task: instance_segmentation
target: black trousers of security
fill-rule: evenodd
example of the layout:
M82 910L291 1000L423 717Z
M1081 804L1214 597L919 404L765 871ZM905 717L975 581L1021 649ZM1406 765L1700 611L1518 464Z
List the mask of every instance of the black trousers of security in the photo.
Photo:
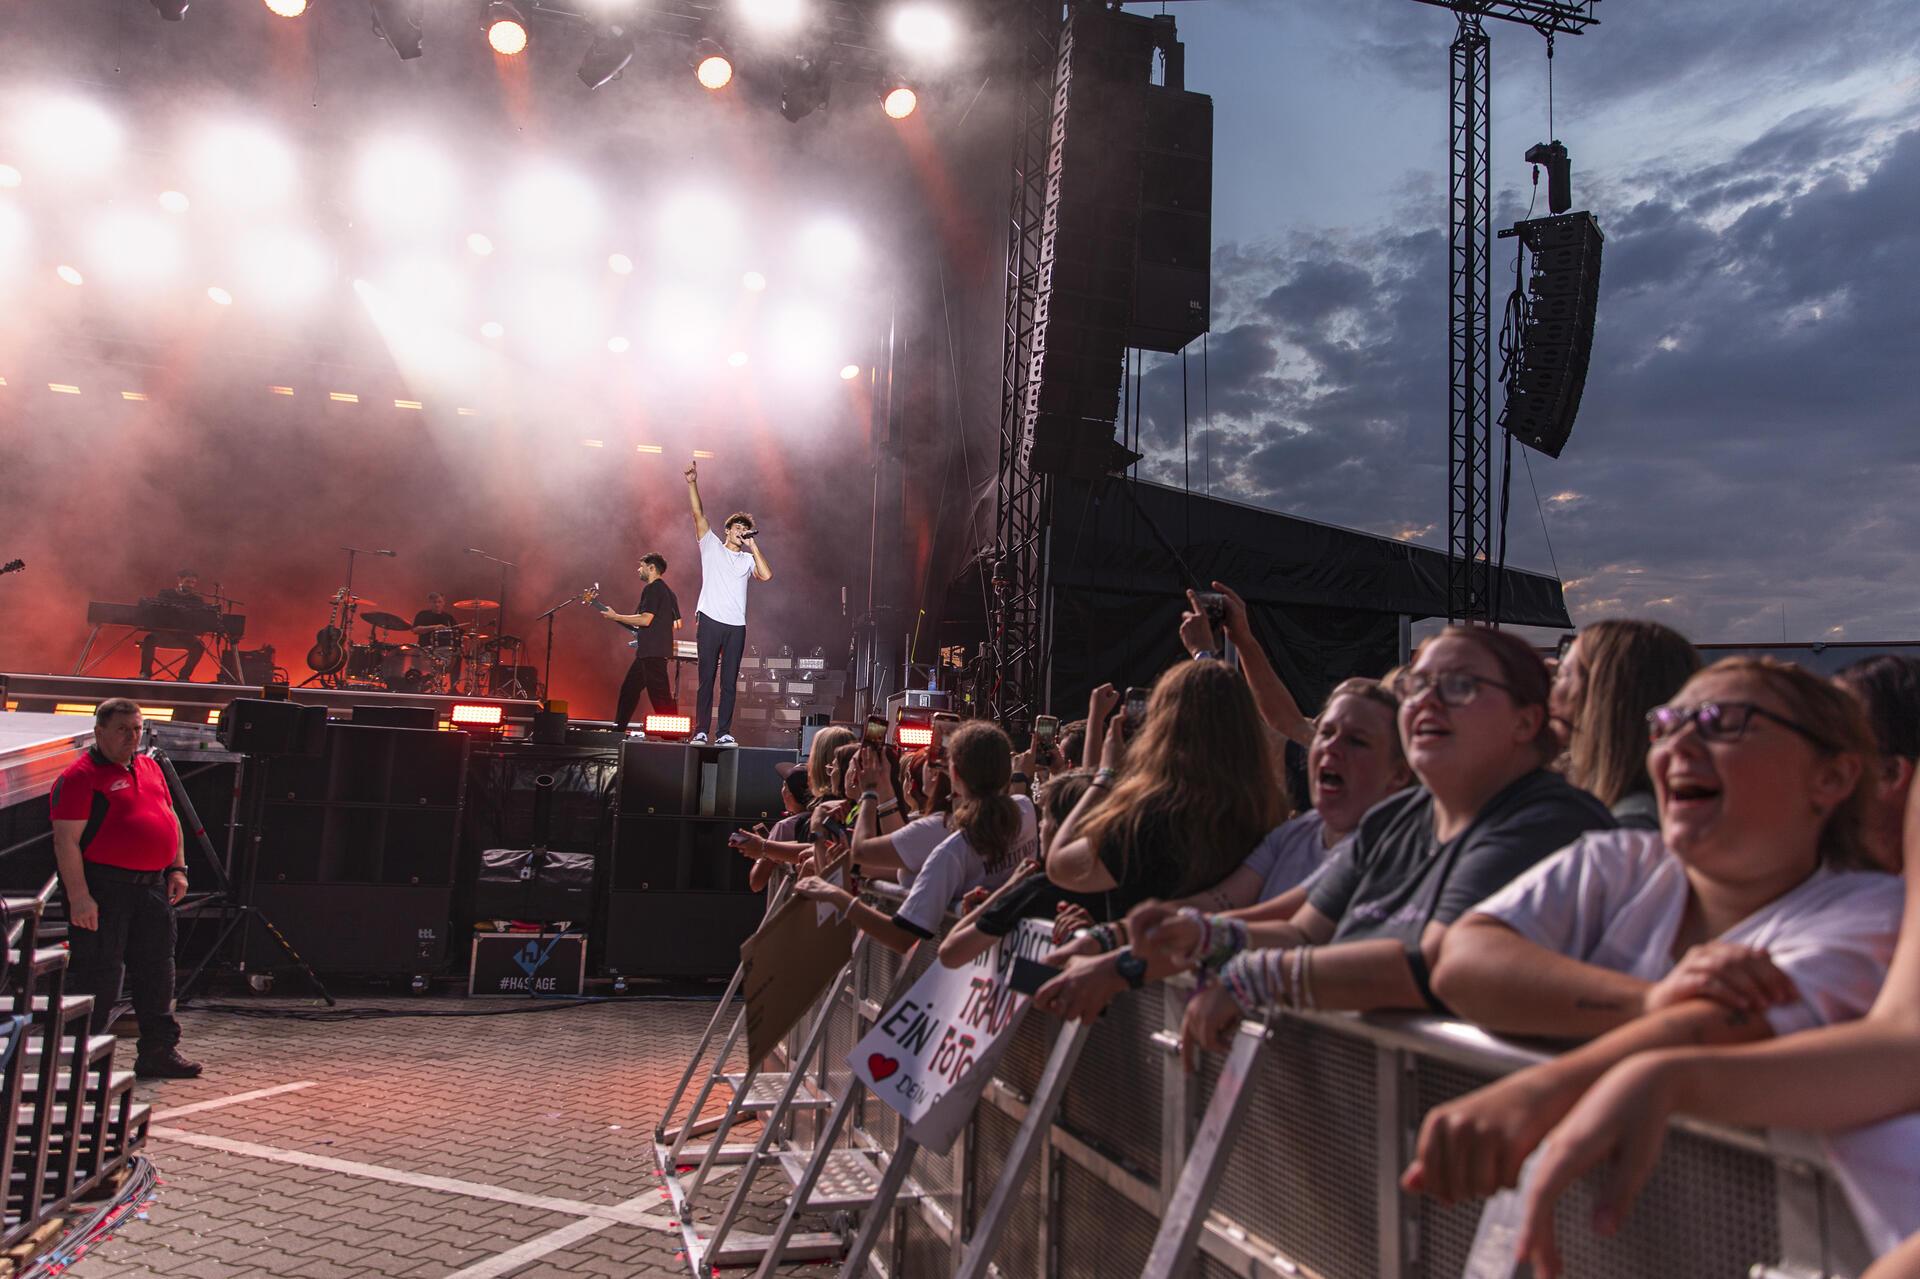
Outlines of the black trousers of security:
M719 623L704 614L697 614L697 650L699 671L698 700L694 718L694 731L698 734L708 733L713 703L714 680L717 666L720 686L716 736L729 733L735 705L739 667L745 648L745 625L735 626Z
M636 656L623 681L619 694L615 719L617 728L623 732L627 729L638 703L642 687L646 691L650 709L655 714L672 714L677 710L669 678L667 656Z
M104 1034L120 991L124 968L139 1028L139 1056L159 1056L178 1044L182 1032L171 1011L175 978L175 914L167 899L164 872L139 872L88 862L85 867L88 890L99 908L98 929L69 928L68 991L93 996L92 1034Z

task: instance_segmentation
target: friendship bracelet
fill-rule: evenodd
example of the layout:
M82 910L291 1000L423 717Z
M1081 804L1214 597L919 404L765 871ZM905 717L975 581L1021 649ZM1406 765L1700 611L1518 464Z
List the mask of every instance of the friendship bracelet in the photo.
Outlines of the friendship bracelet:
M1085 930L1084 935L1093 939L1100 947L1102 953L1112 952L1125 943L1124 925L1115 923L1102 923Z
M1097 769L1090 785L1110 786L1115 780L1118 772L1113 768L1104 766Z
M1301 956L1301 967L1303 1006L1306 1011L1317 1011L1317 1002L1313 988L1311 952L1315 947L1308 945L1300 947L1298 952Z

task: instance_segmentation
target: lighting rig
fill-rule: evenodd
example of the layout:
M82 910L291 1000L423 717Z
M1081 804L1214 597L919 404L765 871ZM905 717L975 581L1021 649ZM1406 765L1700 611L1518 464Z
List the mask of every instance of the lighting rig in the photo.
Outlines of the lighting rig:
M700 86L718 94L736 85L736 66L744 61L755 78L764 78L782 115L794 123L827 106L835 81L861 86L890 120L905 120L916 112L935 74L959 42L954 18L936 4L913 0L877 6L834 0L693 0L658 7L638 0L612 15L540 0L468 0L486 42L497 58L512 59L526 55L540 30L543 41L562 31L588 33L577 74L587 89L599 89L624 75L645 42L684 44L689 50L687 62ZM367 6L372 32L406 61L424 54L425 0L338 0ZM307 14L311 0L261 0L271 14L295 21ZM191 0L148 0L162 20L183 21Z

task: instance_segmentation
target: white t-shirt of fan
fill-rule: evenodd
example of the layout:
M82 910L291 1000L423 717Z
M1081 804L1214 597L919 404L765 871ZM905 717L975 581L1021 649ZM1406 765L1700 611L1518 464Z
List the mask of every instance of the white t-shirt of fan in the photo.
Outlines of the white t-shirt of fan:
M889 837L892 849L904 865L895 875L902 888L910 888L919 872L935 849L950 836L946 815L938 813L914 819Z
M1690 891L1683 864L1664 847L1658 832L1620 829L1590 833L1525 872L1472 911L1495 918L1532 942L1575 959L1656 982L1674 968L1672 950ZM1823 865L1803 882L1727 930L1717 940L1760 948L1797 987L1798 1000L1769 1008L1767 1016L1776 1036L1858 1018L1868 1010L1881 985L1894 947L1905 895L1901 879L1881 872L1834 870Z
M732 626L744 626L746 622L747 583L754 571L754 558L749 552L729 550L721 538L710 528L699 540L702 580L696 611L716 622Z
M1020 825L1008 857L1000 868L990 872L964 832L952 831L933 849L914 878L906 898L894 915L894 921L923 938L935 936L950 903L975 887L997 888L1023 861L1038 856L1037 816L1029 797L1018 795L1012 797L1020 813Z

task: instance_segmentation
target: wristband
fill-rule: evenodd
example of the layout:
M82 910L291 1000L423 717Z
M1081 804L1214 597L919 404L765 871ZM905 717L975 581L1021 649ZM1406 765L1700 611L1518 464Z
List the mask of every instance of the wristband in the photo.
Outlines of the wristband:
M1019 771L1015 771L1011 773L1010 780L1011 784L1029 784L1030 780L1026 773Z
M1111 786L1117 776L1117 771L1109 767L1100 767L1095 773L1090 785L1101 786Z
M881 803L877 804L874 810L876 817L893 814L900 809L900 802L898 798L894 798Z
M169 874L181 874L184 878L188 873L186 866L169 866L164 873Z

